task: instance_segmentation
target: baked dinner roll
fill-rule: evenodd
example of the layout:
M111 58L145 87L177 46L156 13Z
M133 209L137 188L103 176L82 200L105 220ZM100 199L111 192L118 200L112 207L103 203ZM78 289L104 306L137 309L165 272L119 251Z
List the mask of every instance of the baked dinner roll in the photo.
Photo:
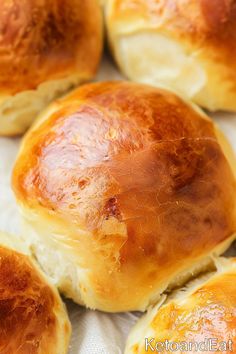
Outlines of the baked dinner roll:
M38 113L50 102L81 82L92 78L96 71L102 50L102 21L101 8L98 0L23 0L19 1L1 0L0 5L0 135L16 135L24 132Z
M36 264L33 263L28 256L2 245L2 239L6 240L6 235L0 234L0 319L0 354L63 354L67 353L71 329L67 314L64 306L57 291L46 278Z
M162 305L158 304L139 320L129 336L126 347L125 354L164 353L195 353L199 352L210 353L218 351L228 354L236 352L236 259L225 260L220 264L217 273L206 280L196 280L185 289L179 291Z
M104 82L83 86L63 99L57 101L44 112L23 141L13 173L13 187L25 224L24 233L36 258L64 294L87 307L111 312L133 310L145 310L149 304L155 302L166 288L180 283L209 264L211 255L223 252L235 238L236 226L236 192L235 177L229 164L235 169L235 161L228 145L205 114L186 103L170 92L138 84L123 82Z
M236 111L236 7L235 0L110 0L106 0L106 20L111 47L117 62L125 75L134 81L164 86L177 92L206 108L213 111L220 109L232 111Z

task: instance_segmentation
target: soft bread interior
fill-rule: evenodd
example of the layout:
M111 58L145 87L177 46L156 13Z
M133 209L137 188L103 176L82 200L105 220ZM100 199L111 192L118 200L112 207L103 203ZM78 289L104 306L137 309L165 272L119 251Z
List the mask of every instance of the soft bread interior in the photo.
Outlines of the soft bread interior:
M217 125L215 125L215 133L217 137L218 141L225 156L228 162L229 163L233 173L236 179L236 159L235 154L232 147L224 135Z
M80 255L74 246L65 241L69 237L62 228L55 223L55 225L47 219L43 220L41 215L21 206L21 212L23 216L23 230L22 234L25 235L25 241L32 254L38 262L45 273L50 277L52 282L56 285L63 294L78 303L87 306L92 309L101 307L100 299L97 296L94 289L94 285L90 281L90 276L89 269L80 266ZM144 311L150 306L160 301L162 294L166 291L178 287L207 269L212 269L213 258L225 252L236 238L236 234L232 236L212 250L210 254L205 254L193 261L191 265L187 264L170 278L162 281L158 287L153 290L137 310ZM113 312L111 307L108 311Z
M23 209L21 211L24 216L22 220L22 233L24 241L31 253L38 263L43 271L48 275L54 285L66 296L72 299L77 303L83 305L85 304L81 291L82 283L84 287L89 288L87 284L86 270L81 269L73 260L68 253L70 251L69 247L64 246L53 237L55 233L58 237L59 230L56 231L53 224L48 224L45 219L45 223L41 223L40 237L31 224L38 217L35 215L31 215ZM91 304L91 308L95 308L95 305Z
M224 79L229 75L229 68L220 60L215 60L211 51L206 48L199 48L190 42L175 39L172 35L167 33L161 27L148 28L146 24L141 21L132 21L123 25L110 23L108 19L109 34L110 44L116 60L122 71L127 77L134 81L148 84L169 89L179 94L212 111L221 110L235 111L235 93L232 89L232 81ZM107 9L109 19L109 8L108 11Z
M177 42L163 34L159 33L141 31L126 35L122 35L117 39L116 50L118 61L122 67L126 75L130 78L136 81L172 89L187 98L191 99L202 90L206 83L207 79L204 69L197 60L194 54L187 53L181 45ZM140 51L146 54L140 57Z
M24 91L11 96L12 95L0 95L0 135L4 135L9 136L23 133L31 124L37 116L50 102L66 93L71 89L86 79L77 75L73 75L63 79L46 82L39 85L37 89L33 90Z
M18 252L22 253L26 255L30 255L31 253L29 248L27 245L27 244L22 237L14 234L10 234L3 232L0 231L0 246L4 246L8 248L12 249Z

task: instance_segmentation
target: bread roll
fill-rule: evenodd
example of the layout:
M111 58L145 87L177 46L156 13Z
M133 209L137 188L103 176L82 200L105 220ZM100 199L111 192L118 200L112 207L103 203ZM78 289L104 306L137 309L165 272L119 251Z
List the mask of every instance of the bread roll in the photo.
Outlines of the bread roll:
M196 103L212 111L223 110L236 111L236 6L234 0L162 0L158 1L148 0L106 0L106 20L111 47L116 61L125 75L134 81L167 87L192 100Z
M56 289L49 282L35 263L33 263L27 255L18 252L5 246L7 236L0 233L0 319L0 354L66 354L68 350L69 341L71 329L66 310L62 302ZM2 247L2 239L4 245Z
M170 92L143 85L125 82L105 82L83 86L63 99L57 101L44 112L23 141L13 173L13 187L25 224L24 232L38 261L64 294L87 307L112 312L134 310L145 310L149 304L155 302L167 286L180 283L209 264L211 255L223 252L235 238L236 226L236 187L233 169L236 165L232 151L208 117Z
M24 0L18 1L2 0L0 4L0 135L14 135L23 133L37 115L50 101L63 94L82 81L92 79L98 65L102 49L102 19L100 5L97 0L69 0L65 1L57 0Z
M158 305L152 309L138 321L128 338L125 354L164 353L176 352L177 353L192 353L203 352L207 353L216 352L217 349L225 354L236 353L236 259L226 260L221 260L216 273L206 280L196 280L185 289L180 290L173 296L165 302L163 306ZM198 351L196 345L200 345Z

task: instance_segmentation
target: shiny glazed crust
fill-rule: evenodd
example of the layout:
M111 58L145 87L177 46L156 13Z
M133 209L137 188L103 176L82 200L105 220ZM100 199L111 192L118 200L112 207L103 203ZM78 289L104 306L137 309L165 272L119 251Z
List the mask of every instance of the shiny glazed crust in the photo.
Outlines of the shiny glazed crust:
M179 298L171 300L159 308L155 308L139 320L129 336L126 349L124 354L141 354L153 352L150 346L145 351L145 336L148 340L155 339L151 343L151 347L155 347L156 343L165 343L165 341L180 343L187 342L185 343L195 342L200 343L210 339L215 341L214 347L218 347L223 340L227 346L225 350L221 350L226 354L235 353L236 347L236 263L236 259L226 261L227 267L219 271L208 280L187 293L183 291ZM211 353L212 351L205 350L206 353ZM187 350L180 353L189 353ZM166 354L167 350L161 351ZM195 352L193 348L191 352Z
M142 310L157 299L162 291L177 278L190 269L199 267L211 253L224 251L235 235L236 198L235 179L229 164L235 167L233 154L226 158L223 153L225 143L217 139L214 124L202 113L170 92L138 84L123 82L108 82L85 85L52 105L39 119L24 139L13 173L13 188L24 217L46 247L57 250L80 271L81 282L74 284L80 294L80 302L90 307L110 311ZM70 290L66 290L67 295L73 297Z
M140 68L133 58L133 67L137 66L137 70L133 69L131 73L127 66L124 55L124 48L119 46L120 39L125 38L128 44L131 36L140 34L139 43L139 50L140 56L136 59L147 65L153 65L152 56L154 52L144 51L144 42L141 34L146 34L150 37L157 34L156 41L152 42L152 46L162 46L160 56L167 50L162 41L158 42L159 38L167 40L169 45L172 43L176 49L176 58L180 49L186 59L186 63L190 60L194 62L194 66L190 66L193 71L196 65L202 76L202 85L199 89L191 98L197 103L211 110L222 109L236 111L236 105L236 4L235 0L145 0L106 0L106 19L111 46L118 63L126 75L131 76L133 80L139 81ZM188 71L178 76L180 93L188 75L193 75ZM156 67L159 78L163 74L160 67ZM152 83L153 77L145 77L146 83ZM168 80L162 82L171 88L177 88L170 84ZM176 60L174 64L172 73L180 63ZM126 54L133 50L130 43ZM172 69L168 68L168 76ZM158 61L156 65L162 64ZM199 80L196 75L195 80ZM183 92L188 96L188 92ZM155 72L153 67L153 76Z
M50 102L66 93L83 82L91 79L96 72L102 52L103 43L102 14L98 0L25 0L17 1L3 0L0 4L0 135L7 136L14 136L24 133L38 115Z
M0 249L0 312L1 316L0 327L0 353L3 354L66 354L68 349L71 327L66 312L58 293L48 282L41 272L31 261L28 256L21 254L17 252L1 246Z
M26 90L35 89L43 82L56 80L80 73L81 79L87 79L93 76L97 67L101 53L102 47L102 20L101 13L98 2L95 0L77 1L79 0L25 0L17 1L3 0L0 4L0 95L10 94L12 95Z

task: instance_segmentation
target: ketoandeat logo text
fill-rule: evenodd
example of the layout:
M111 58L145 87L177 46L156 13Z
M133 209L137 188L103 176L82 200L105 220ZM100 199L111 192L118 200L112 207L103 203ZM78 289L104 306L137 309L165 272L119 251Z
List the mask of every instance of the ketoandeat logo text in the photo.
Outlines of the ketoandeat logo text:
M224 341L220 341L216 338L207 338L203 341L199 342L189 342L185 341L177 342L167 340L163 341L156 341L155 338L145 338L145 351L150 352L158 353L165 352L197 352L201 353L208 352L233 352L233 340Z

